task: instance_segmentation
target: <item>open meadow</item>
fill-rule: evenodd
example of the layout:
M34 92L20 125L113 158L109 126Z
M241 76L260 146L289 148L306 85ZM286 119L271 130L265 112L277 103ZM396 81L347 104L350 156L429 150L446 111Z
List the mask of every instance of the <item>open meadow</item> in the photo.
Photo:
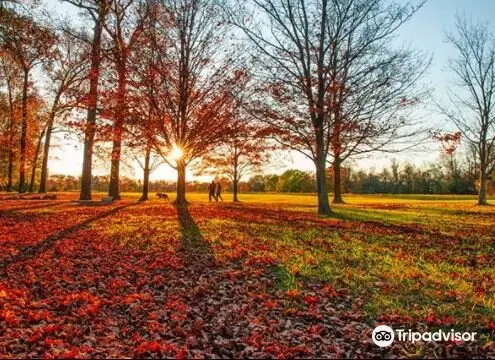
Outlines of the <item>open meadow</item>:
M123 194L123 200L109 205L88 205L76 203L77 193L59 193L57 200L0 200L0 357L199 357L370 357L374 356L431 357L495 356L495 206L478 207L473 196L345 196L347 204L333 206L334 216L321 218L315 214L316 200L315 195L241 194L241 203L232 204L230 194L225 194L225 203L208 203L206 194L188 194L189 205L176 208L171 202L155 199L140 204L137 194ZM426 329L458 329L478 332L476 342L418 343L397 343L383 350L371 343L371 331L379 322L397 328Z

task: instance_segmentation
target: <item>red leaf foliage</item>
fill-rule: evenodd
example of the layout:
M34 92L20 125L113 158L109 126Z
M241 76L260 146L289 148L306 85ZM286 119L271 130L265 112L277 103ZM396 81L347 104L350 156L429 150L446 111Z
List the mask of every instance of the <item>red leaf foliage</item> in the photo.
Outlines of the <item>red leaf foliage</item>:
M347 224L303 213L265 210L261 212L247 206L191 206L189 212L161 203L139 204L123 202L109 206L81 206L67 202L34 202L10 201L8 205L0 202L0 228L9 230L0 232L0 357L43 358L168 358L227 357L231 358L376 357L383 355L382 350L372 345L370 335L373 326L368 324L362 307L367 300L354 298L348 291L314 281L300 283L297 290L284 290L277 286L277 278L273 268L279 265L272 252L273 244L263 239L233 239L227 234L219 234L225 242L202 238L201 228L211 218L242 219L252 223L290 222L295 228L332 226L344 230ZM447 318L437 319L432 313L425 322L452 324L455 319ZM390 324L403 323L411 319L390 318L383 321ZM400 356L400 347L390 347L389 355ZM385 234L396 229L379 228Z

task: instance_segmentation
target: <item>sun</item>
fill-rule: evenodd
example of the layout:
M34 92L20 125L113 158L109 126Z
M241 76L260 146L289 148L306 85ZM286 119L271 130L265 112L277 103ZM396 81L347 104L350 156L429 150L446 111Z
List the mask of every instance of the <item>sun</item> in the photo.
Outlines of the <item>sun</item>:
M170 153L170 157L174 160L180 160L183 156L183 151L180 147L175 144L172 148Z

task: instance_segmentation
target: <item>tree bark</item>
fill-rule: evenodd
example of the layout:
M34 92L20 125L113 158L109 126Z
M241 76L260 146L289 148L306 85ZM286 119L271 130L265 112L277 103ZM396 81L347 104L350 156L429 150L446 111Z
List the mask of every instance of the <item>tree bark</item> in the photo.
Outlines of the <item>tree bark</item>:
M49 124L47 128L47 131L45 135L45 139L43 155L41 174L40 182L39 193L46 193L46 187L48 175L48 167L49 151L51 139L51 136L53 124Z
M478 198L478 205L485 206L483 205L488 205L487 198L487 188L488 178L486 166L484 160L481 160L480 165L480 188Z
M334 195L332 203L335 204L343 204L344 202L343 197L342 199L341 182L341 163L340 154L337 153L335 154L333 170L334 176Z
M114 132L119 132L119 134L115 134L113 145L112 153L111 166L109 188L108 195L112 197L115 200L121 200L120 191L119 181L120 175L120 169L121 147L121 125L119 131L119 125L115 125Z
M19 180L19 193L25 192L25 178L26 156L27 132L27 98L29 75L29 70L25 69L24 72L23 88L22 93L22 123L21 128L20 151L20 162L19 169L20 173Z
M332 213L329 202L328 195L328 191L326 175L326 158L324 149L323 140L317 138L316 168L317 191L318 203L318 215L331 215Z
M41 133L37 143L34 156L31 173L30 183L29 187L29 191L31 194L34 190L34 185L36 173L37 162L38 160L41 147L42 138L43 138L45 131L44 129L42 133Z
M118 73L117 110L115 114L115 120L113 132L113 144L111 164L110 178L109 191L108 195L112 197L115 200L121 200L120 191L120 168L121 150L124 116L126 84L126 74L125 65L122 65L125 67L119 66ZM122 61L125 63L125 57Z
M233 184L233 202L239 202L238 195L238 179L234 179Z
M8 163L8 173L7 192L13 192L13 181L14 161L13 138L14 138L13 134L14 130L14 109L11 89L9 85L8 93L9 91L9 100L10 114L9 133L8 144L9 148Z
M55 116L55 109L58 104L58 100L59 98L58 93L54 103L50 116L48 120L46 132L44 145L42 165L40 183L38 193L46 193L46 186L48 175L48 163L50 146Z
M186 195L186 176L185 172L186 170L186 166L184 160L181 159L177 161L177 170L178 176L176 196L175 204L178 205L183 205L187 204Z
M12 144L11 144L9 149L8 166L8 175L7 192L12 192L13 190L13 175L14 157L14 153L12 149L11 148Z
M145 201L149 200L148 196L149 192L149 181L150 167L150 163L151 145L150 144L146 147L145 160L144 173L143 180L143 184L142 195L140 199L140 201Z
M98 18L95 24L94 35L92 46L91 67L89 75L90 81L90 90L88 95L89 103L87 114L87 120L85 134L83 156L83 164L80 196L80 200L91 200L92 198L91 192L92 170L92 160L95 132L97 106L99 73L101 60L101 37L103 24L104 12L103 5L100 6Z

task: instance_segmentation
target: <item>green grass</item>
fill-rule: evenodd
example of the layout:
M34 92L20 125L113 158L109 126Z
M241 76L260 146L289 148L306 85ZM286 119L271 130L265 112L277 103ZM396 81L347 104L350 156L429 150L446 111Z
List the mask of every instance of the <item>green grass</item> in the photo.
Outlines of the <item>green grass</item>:
M314 213L315 198L309 195L246 194L242 196L243 204L261 212L267 209L284 209L296 217L291 221L259 223L250 221L249 217L226 220L212 216L204 220L200 227L204 237L216 244L224 243L225 247L235 247L231 239L242 239L242 243L250 242L249 255L259 255L257 243L266 244L277 261L282 264L275 270L282 288L297 288L297 282L309 278L319 279L337 288L348 288L357 296L362 297L370 317L395 314L424 321L431 313L440 320L450 317L460 326L485 326L495 320L495 296L494 292L495 270L495 207L476 207L474 197L462 196L346 196L346 204L332 206L336 215L326 220L327 226L315 227L303 216L299 220L295 214ZM202 194L190 194L191 201L204 201ZM229 240L222 239L228 233Z
M114 219L100 225L122 245L145 247L167 247L181 237L192 238L201 237L219 263L254 259L277 264L273 269L278 280L278 286L284 289L296 289L306 281L321 281L336 289L348 289L354 297L362 298L370 320L385 315L397 315L421 321L434 318L448 322L451 317L457 326L485 328L495 320L495 206L477 207L475 196L399 195L345 195L346 204L331 206L336 215L323 219L316 215L316 197L311 194L240 194L241 203L233 207L230 194L224 194L225 203L208 203L207 194L191 193L186 196L191 203L190 209L195 228L190 231L179 226L174 208L150 193L151 202L138 205L139 215L129 213L119 220ZM124 193L123 198L137 200L140 195ZM172 202L175 195L169 194Z

